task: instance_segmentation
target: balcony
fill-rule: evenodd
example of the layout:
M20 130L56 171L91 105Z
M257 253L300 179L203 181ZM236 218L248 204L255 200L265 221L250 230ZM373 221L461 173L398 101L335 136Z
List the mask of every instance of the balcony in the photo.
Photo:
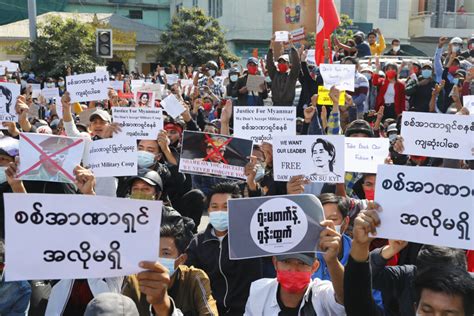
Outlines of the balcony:
M474 13L467 13L459 14L455 12L445 12L440 14L431 12L420 12L419 14L410 17L409 28L409 34L411 38L424 39L437 38L441 36L453 37L457 36L463 38L470 37L474 27Z

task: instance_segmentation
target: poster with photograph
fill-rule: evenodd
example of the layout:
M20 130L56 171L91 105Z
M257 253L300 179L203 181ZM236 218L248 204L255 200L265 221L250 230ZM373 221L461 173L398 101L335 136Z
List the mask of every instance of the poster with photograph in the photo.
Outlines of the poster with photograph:
M155 96L154 92L140 90L136 92L135 97L135 106L138 107L154 107L155 97Z
M0 85L0 122L18 122L18 116L15 108L17 99L20 94L21 86L18 84L1 82Z

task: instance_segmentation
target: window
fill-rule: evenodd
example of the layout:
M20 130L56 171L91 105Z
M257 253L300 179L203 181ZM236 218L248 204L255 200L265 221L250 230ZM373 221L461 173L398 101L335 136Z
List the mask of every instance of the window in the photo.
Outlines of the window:
M341 13L348 15L352 20L354 17L354 0L341 0Z
M222 16L223 12L222 4L222 0L209 0L209 15L215 18L218 18Z
M379 18L382 19L397 19L398 4L398 0L380 0L379 13Z
M141 10L129 10L129 18L132 19L143 19L143 11Z
M193 8L194 7L198 7L198 0L193 0L192 3Z
M267 0L267 12L270 12L268 13L272 12L273 0Z

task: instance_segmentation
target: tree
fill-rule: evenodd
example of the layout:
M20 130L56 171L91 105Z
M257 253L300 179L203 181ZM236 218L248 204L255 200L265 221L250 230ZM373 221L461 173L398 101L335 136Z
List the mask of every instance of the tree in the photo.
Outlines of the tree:
M338 28L334 31L333 36L335 35L342 43L345 43L347 39L352 38L353 36L353 32L351 28L353 24L353 22L348 15L344 14L343 14L341 15L340 16L340 21L341 23ZM309 47L314 48L315 46L315 41L316 33L312 32L309 32L306 36L305 41L306 39L306 46Z
M80 73L93 72L96 65L104 64L100 59L96 57L95 48L95 29L93 25L84 23L71 19L64 20L58 16L53 16L44 23L38 26L38 38L33 42L26 41L21 43L18 47L25 57L22 65L24 69L48 76L56 77L65 75L67 67L71 67L74 72ZM36 56L36 62L33 61L33 56Z
M218 61L218 57L222 57L225 62L239 60L236 56L231 53L225 43L224 34L219 25L218 21L214 18L205 15L201 9L197 8L188 9L182 8L172 19L167 31L162 34L157 58L159 62L178 64L182 62L189 64L198 65L203 64L210 60Z

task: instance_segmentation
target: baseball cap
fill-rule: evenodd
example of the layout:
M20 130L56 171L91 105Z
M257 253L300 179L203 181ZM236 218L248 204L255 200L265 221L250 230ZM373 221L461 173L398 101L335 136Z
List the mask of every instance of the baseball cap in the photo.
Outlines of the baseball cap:
M149 169L141 169L143 170L139 170L139 172L137 176L135 176L131 177L128 181L129 187L131 186L134 181L138 179L143 181L152 186L157 186L162 192L163 188L163 183L160 175L156 171Z
M315 253L293 253L295 254L290 254L280 255L276 256L277 261L283 261L289 259L296 259L301 261L306 264L311 266L314 262L316 259Z
M421 66L422 69L426 67L428 67L433 68L432 63L427 61L426 61L422 63Z
M53 129L57 129L60 122L60 120L58 119L54 119L54 120L50 122L50 127Z
M285 55L281 55L278 59L278 61L283 60L284 60L284 61L289 63L289 55L287 54L283 54Z
M112 293L108 292L106 293L102 293L98 295L88 303L84 316L138 316L139 314L136 305L131 298L118 293Z
M373 137L374 135L373 131L368 122L364 120L360 119L358 119L350 123L346 130L345 135L347 137L349 137L353 134L358 133L363 133L367 135L369 137Z
M249 59L248 57L247 64L250 63L255 63L253 64L258 65L258 59L254 57L250 57Z
M398 133L398 129L397 128L396 123L393 123L389 125L387 129L387 133L394 132Z
M94 118L98 116L98 117L107 122L111 122L111 118L109 113L107 111L98 108L98 109L91 113L90 118L89 116L89 120L91 123L94 119Z

